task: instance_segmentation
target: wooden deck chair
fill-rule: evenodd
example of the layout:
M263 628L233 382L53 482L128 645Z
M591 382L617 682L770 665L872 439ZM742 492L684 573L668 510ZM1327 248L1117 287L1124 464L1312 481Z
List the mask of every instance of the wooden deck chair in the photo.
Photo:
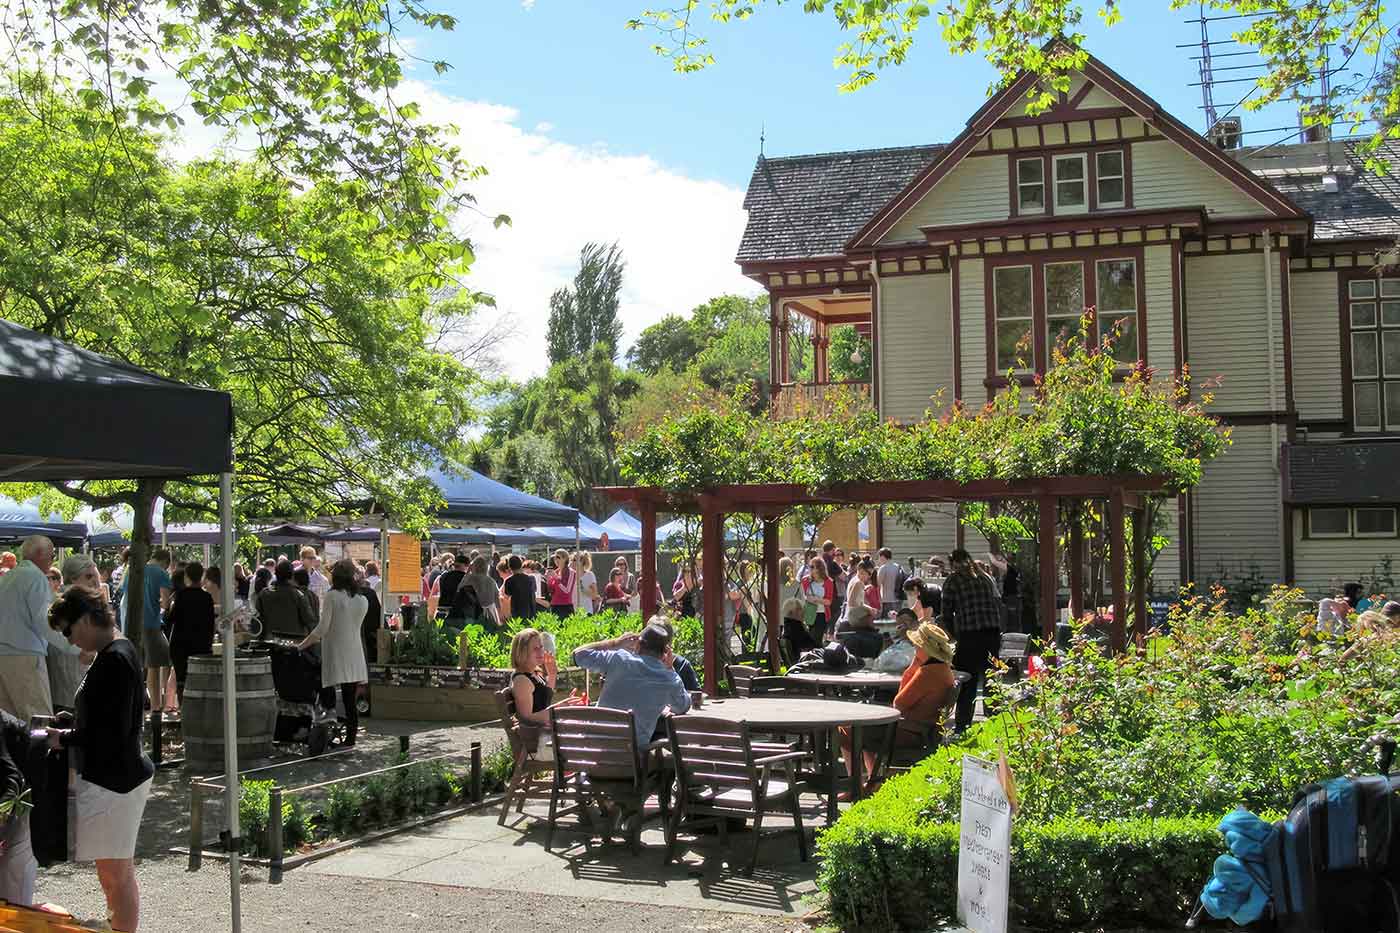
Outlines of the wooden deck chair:
M493 694L502 726L506 733L513 761L513 770L505 792L505 798L498 823L503 826L513 803L518 812L523 812L525 802L530 799L543 800L550 799L553 785L554 759L541 755L544 728L520 721L516 714L513 691L509 685Z

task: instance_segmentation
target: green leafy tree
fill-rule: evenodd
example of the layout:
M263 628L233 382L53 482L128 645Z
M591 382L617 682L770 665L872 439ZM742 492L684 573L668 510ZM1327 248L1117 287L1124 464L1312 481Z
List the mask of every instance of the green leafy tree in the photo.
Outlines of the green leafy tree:
M1239 28L1231 37L1258 52L1266 71L1243 102L1246 109L1257 110L1281 100L1301 100L1323 71L1333 71L1326 100L1309 97L1308 122L1327 125L1374 119L1377 126L1365 144L1373 169L1383 170L1385 161L1375 156L1400 115L1400 94L1395 93L1396 62L1386 54L1385 41L1397 26L1385 7L1370 0L1330 0L1324 3L1259 2L1255 0L1204 0L1205 13L1238 17ZM993 91L1026 71L1042 79L1027 91L1026 108L1029 113L1044 112L1069 85L1069 74L1084 64L1082 24L1086 5L1078 0L1015 0L1011 2L970 1L945 5L935 16L943 41L953 54L983 54L999 73ZM834 62L847 73L840 89L851 92L875 81L880 70L902 64L911 53L918 30L935 14L932 6L923 0L809 0L801 5L804 13L833 16L842 31L855 38L840 45ZM628 23L628 28L653 32L659 38L652 48L682 73L698 71L715 63L697 23L702 16L719 23L747 20L764 6L763 0L686 0L675 6L647 10ZM1088 5L1106 25L1113 26L1124 16L1121 0ZM1198 10L1193 0L1164 0L1171 9ZM1342 56L1340 63L1329 57L1329 50Z
M650 375L656 375L665 370L680 372L686 369L707 342L707 334L697 332L692 320L676 314L668 314L659 321L643 329L626 357L629 366L638 371Z
M872 379L872 347L869 338L860 334L854 326L843 325L833 328L830 333L829 364L833 379L837 381L868 382Z
M580 252L580 266L571 286L556 290L551 297L547 333L547 349L551 363L558 363L575 356L588 354L594 347L605 347L611 359L615 359L623 328L617 312L626 263L617 244L606 245L590 241Z
M124 158L113 158L113 126L61 92L0 98L0 316L183 382L229 391L233 400L238 516L333 514L372 499L412 527L421 525L436 493L415 478L422 467L460 454L459 426L472 417L472 376L451 355L427 349L435 313L466 314L458 294L440 308L439 298L466 261L438 264L457 242L448 231L439 234L443 251L406 250L394 227L380 223L380 210L362 207L358 182L322 180L301 191L266 164L210 159L176 168L167 163L153 133L126 127ZM175 518L213 515L218 479L197 477L175 482L146 480L58 484L70 511L74 500L101 507L130 505L136 516L133 532L131 611L137 615L153 502L162 496ZM160 412L138 412L133 418L160 418ZM42 490L31 487L14 491L26 497Z

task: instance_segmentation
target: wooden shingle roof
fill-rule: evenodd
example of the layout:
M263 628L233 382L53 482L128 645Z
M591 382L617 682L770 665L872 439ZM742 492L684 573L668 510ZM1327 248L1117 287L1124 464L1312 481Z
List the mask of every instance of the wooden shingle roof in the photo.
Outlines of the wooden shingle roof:
M743 205L748 210L748 221L736 260L741 263L836 256L842 254L846 243L875 212L900 192L943 148L942 144L828 153L778 158L758 158Z

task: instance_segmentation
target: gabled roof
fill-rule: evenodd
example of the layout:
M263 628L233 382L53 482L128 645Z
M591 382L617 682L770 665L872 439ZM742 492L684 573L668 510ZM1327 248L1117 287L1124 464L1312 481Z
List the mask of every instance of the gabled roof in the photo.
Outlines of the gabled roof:
M1255 176L1162 108L1154 100L1092 55L1086 52L1086 61L1080 71L1086 78L1112 95L1179 145L1216 170L1229 181L1280 216L1296 216L1299 212L1296 206L1266 182ZM963 131L893 199L873 215L846 244L848 251L869 249L945 175L969 153L992 126L1022 101L1027 91L1037 81L1033 75L1023 73L997 93L974 114Z
M748 223L736 257L739 264L784 259L841 256L848 240L866 221L933 161L942 148L941 144L828 153L780 158L758 158L743 206L748 210Z

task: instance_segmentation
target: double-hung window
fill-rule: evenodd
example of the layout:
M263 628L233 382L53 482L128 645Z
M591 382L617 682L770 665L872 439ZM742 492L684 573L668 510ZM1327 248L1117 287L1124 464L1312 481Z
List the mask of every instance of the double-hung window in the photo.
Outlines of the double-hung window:
M1045 212L1045 161L1039 157L1020 159L1016 160L1017 184L1016 193L1018 214L1039 214Z
M998 266L993 273L993 296L995 316L996 370L1001 373L1014 369L1023 370L1032 368L1034 359L1033 324L1034 319L1033 296L1034 289L1032 266Z
M1081 261L1049 263L1045 264L1045 310L1048 336L1047 351L1051 363L1056 349L1062 347L1079 335L1081 318L1085 310L1084 266Z
M1087 156L1083 154L1057 156L1053 158L1054 194L1054 209L1057 214L1081 213L1088 211L1088 185Z
M1123 208L1126 204L1126 187L1124 163L1124 153L1120 150L1098 152L1095 156L1097 207L1101 209Z
M1096 292L1096 315L1100 336L1105 335L1117 328L1118 336L1112 347L1111 353L1116 362L1132 365L1139 359L1137 265L1135 259L1110 259L1097 261Z
M1400 432L1400 279L1354 279L1348 283L1347 321L1350 331L1352 410L1352 428L1359 432Z

